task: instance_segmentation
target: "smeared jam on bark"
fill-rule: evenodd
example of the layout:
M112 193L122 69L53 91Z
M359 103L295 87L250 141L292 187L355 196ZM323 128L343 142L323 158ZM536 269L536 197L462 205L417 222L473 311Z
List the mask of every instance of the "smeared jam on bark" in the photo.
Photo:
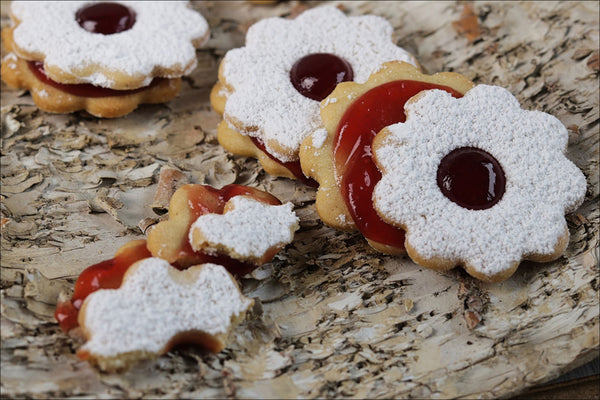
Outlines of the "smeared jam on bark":
M128 7L118 3L108 2L100 2L102 3L88 4L83 7L76 12L75 18L79 25L88 32L106 35L114 34L126 31L132 28L136 21L136 13Z
M376 134L386 126L405 121L404 105L412 97L423 90L438 89L445 90L455 97L462 97L462 94L449 87L417 81L400 80L387 83L371 89L360 97L348 108L340 121L334 142L334 165L336 176L341 177L341 192L351 215L358 228L367 239L398 248L404 248L405 232L386 223L378 216L373 207L372 198L373 189L382 177L372 159L371 145Z
M486 151L473 147L462 147L453 150L442 159L437 171L437 184L444 195L449 199L462 207L473 210L481 210L490 208L499 202L505 191L506 181L504 171L496 158Z
M354 77L353 70L350 64L345 60L333 54L327 53L312 53L297 60L290 71L290 80L295 89L304 96L314 100L320 101L327 97L335 88L340 82L348 81L352 81Z
M127 90L117 90L95 86L91 84L61 84L49 78L46 74L44 69L43 62L39 61L28 61L29 68L38 80L66 93L78 96L94 98L97 97L123 96L133 94L149 88L156 85L165 78L155 78L149 85L137 89Z

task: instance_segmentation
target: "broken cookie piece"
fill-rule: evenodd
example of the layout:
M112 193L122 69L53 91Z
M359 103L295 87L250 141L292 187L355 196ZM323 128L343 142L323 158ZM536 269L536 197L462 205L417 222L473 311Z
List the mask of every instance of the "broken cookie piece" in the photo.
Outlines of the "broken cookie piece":
M200 251L210 254L227 254L232 258L257 265L261 265L271 259L276 253L293 240L294 232L299 229L298 219L293 210L293 206L290 202L282 205L271 205L263 203L247 196L235 196L225 204L223 214L206 214L199 217L190 228L189 237L192 248L196 251Z
M179 343L195 343L213 352L219 352L225 347L228 334L244 317L245 313L253 304L253 300L242 295L235 280L222 266L214 264L197 265L182 271L173 268L167 261L157 258L148 258L135 263L127 270L120 288L99 290L87 296L79 315L79 322L88 341L78 352L78 357L98 365L100 369L108 371L123 370L140 360L153 358L163 354Z
M207 263L215 263L223 266L235 276L240 277L254 270L258 266L232 258L227 252L213 255L193 250L188 240L190 227L200 216L211 213L216 214L222 214L226 203L232 198L239 196L249 196L263 203L274 205L282 204L277 198L266 192L255 188L234 184L227 185L219 190L207 185L188 184L180 187L173 195L169 204L169 219L154 226L148 235L147 246L153 257L158 257L166 260L178 269L183 269L189 266Z

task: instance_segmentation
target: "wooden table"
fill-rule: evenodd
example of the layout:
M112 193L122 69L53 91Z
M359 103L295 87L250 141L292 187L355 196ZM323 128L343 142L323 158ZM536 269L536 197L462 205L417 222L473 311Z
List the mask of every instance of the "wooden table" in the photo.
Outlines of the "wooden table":
M289 1L268 5L232 2L196 2L192 5L207 17L213 33L206 47L198 51L199 67L186 79L179 97L165 105L143 106L126 117L104 121L82 113L54 116L38 110L27 93L2 87L2 239L2 397L236 397L471 398L507 398L547 382L598 356L598 221L598 47L598 2L341 2L340 7L353 16L370 13L383 16L393 24L398 44L415 54L426 72L456 71L479 83L501 85L515 94L524 108L545 111L558 117L569 129L568 157L587 175L588 191L584 204L567 218L572 240L563 258L548 264L524 263L513 277L499 285L476 282L459 269L442 274L420 268L405 257L382 256L371 249L358 234L338 232L321 224L314 208L314 190L292 181L265 176L254 160L230 155L219 146L214 135L219 118L210 108L208 94L216 80L219 61L228 49L243 46L246 29L262 17L292 15L321 3ZM242 281L243 290L260 304L250 319L237 328L227 349L214 356L195 349L178 349L155 361L140 364L124 374L101 374L73 354L79 344L59 330L52 316L59 293L68 294L81 269L110 257L120 245L143 236L140 226L157 217L150 208L160 172L165 166L181 170L190 182L219 186L233 182L260 187L295 205L303 224L293 244L270 263ZM481 322L470 329L464 316L467 299L481 301ZM8 24L6 3L2 3L2 26Z

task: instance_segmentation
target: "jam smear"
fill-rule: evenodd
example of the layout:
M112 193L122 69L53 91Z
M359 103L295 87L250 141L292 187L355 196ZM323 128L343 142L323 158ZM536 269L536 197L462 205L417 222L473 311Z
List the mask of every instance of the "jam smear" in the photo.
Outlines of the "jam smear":
M86 297L97 290L107 288L116 288L120 287L123 277L129 266L138 261L152 256L147 249L145 240L137 240L128 243L120 248L113 258L88 267L80 274L75 284L73 296L69 301L58 303L55 313L55 317L63 331L67 332L72 329L78 326L77 317L80 309Z
M114 34L126 31L132 28L136 21L136 13L128 7L118 3L108 2L101 2L87 5L79 9L76 13L75 18L79 25L88 32L106 35Z
M271 154L267 150L262 140L256 137L250 137L255 146L265 153L268 157L287 168L296 178L298 180L308 186L313 187L318 187L318 183L313 179L306 176L301 169L301 165L299 161L284 162L276 158Z
M327 97L335 88L340 82L348 81L352 81L354 77L351 65L345 60L333 54L327 53L312 53L297 60L290 71L290 80L295 89L304 96L314 100L320 101Z
M443 194L449 199L463 208L474 210L481 210L490 208L500 201L505 191L506 180L504 172L499 162L489 153L476 147L462 147L453 150L442 159L437 171L437 183Z
M165 78L154 78L149 85L137 89L127 90L117 90L95 86L91 84L61 84L49 78L46 74L44 69L43 62L39 61L28 61L29 68L38 80L66 93L78 96L94 98L100 97L123 96L139 92L156 85Z
M339 123L334 143L334 166L337 176L341 176L341 192L351 215L361 233L370 240L398 248L404 248L405 232L384 222L374 210L372 200L373 189L381 178L381 174L372 159L371 145L376 134L386 126L405 121L404 104L412 97L423 90L438 89L445 90L455 97L462 97L462 94L449 87L425 82L406 80L400 80L387 83L371 89L356 100L346 111Z

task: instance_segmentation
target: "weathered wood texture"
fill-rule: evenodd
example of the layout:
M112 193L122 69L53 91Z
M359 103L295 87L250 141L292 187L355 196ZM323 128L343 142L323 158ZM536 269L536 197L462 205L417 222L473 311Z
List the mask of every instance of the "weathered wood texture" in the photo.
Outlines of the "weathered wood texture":
M577 212L567 216L572 239L565 256L549 264L524 263L513 277L501 284L481 284L457 269L445 275L422 269L402 257L381 256L370 249L357 234L341 233L321 225L314 208L314 191L287 179L274 179L262 173L254 160L230 156L216 143L215 132L219 117L209 108L208 92L216 80L218 63L226 50L243 45L246 27L264 16L289 16L320 3L291 1L268 5L226 2L193 3L208 18L213 34L206 48L198 51L199 67L184 83L180 96L166 105L144 106L127 117L104 121L85 114L51 115L37 110L26 92L2 89L2 239L2 353L1 392L5 397L171 397L353 397L357 398L394 397L506 397L551 379L598 355L599 302L598 259L599 23L597 2L458 2L341 2L348 14L372 13L388 18L394 26L399 44L415 54L427 72L460 71L476 82L504 86L517 96L525 108L545 111L558 117L570 130L568 156L584 171L589 183L585 202ZM285 201L294 201L303 223L294 243L267 265L242 281L245 294L261 300L250 319L237 329L227 350L213 356L191 348L175 350L155 361L144 363L124 374L101 374L73 355L78 343L61 332L51 316L59 293L70 291L80 270L111 256L122 243L143 236L138 224L145 218L157 218L151 207L159 172L164 165L180 169L191 182L219 185L236 182L265 188ZM7 25L6 3L2 3L2 25Z

